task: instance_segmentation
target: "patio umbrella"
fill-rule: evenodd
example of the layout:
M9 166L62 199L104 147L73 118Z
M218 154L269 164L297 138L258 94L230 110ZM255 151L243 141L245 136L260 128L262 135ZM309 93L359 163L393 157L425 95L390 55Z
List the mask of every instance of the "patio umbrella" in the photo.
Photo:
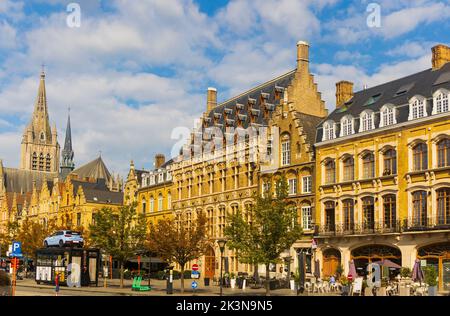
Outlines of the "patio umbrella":
M320 278L320 264L319 260L316 260L315 262L314 275L316 278Z
M388 259L383 259L383 260L375 262L373 262L373 264L377 264L384 267L400 269L401 267L401 266L395 263Z
M354 279L358 276L357 274L355 265L353 260L350 260L349 263L349 271L348 275L352 277L353 280L356 280Z
M418 282L422 283L424 279L424 274L422 268L421 270L420 262L417 258L416 260L413 268L412 275L412 279L414 282Z

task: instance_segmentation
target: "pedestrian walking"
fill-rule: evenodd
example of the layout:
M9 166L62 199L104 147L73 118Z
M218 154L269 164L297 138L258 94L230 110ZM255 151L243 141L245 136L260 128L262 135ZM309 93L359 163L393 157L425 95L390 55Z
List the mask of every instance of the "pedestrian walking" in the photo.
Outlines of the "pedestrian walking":
M56 273L55 278L55 296L58 296L60 288L59 283L59 273Z

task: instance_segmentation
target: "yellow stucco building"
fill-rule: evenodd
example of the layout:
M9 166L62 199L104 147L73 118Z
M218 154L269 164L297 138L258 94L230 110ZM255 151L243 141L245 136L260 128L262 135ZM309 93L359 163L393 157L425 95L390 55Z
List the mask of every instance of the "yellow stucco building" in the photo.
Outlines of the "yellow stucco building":
M354 260L358 273L363 274L368 263L384 259L388 259L404 267L412 268L418 258L422 265L433 265L439 273L439 289L450 290L450 115L449 107L450 89L450 48L444 45L433 46L432 68L415 74L354 93L352 82L343 81L336 83L336 109L318 126L316 144L316 214L315 219L318 247L317 255L322 264L322 276L334 275L337 265L342 264L347 274L350 260Z

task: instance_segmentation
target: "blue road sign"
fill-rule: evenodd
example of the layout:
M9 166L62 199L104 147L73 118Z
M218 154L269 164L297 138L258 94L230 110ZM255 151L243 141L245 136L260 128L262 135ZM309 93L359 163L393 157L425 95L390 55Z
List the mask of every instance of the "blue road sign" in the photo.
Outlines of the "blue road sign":
M194 279L198 279L200 276L200 272L198 271L191 271L191 278Z
M195 281L194 280L191 284L191 286L194 290L195 289L198 287L198 283Z
M22 257L22 243L18 241L13 241L12 244L12 249L11 256L16 257Z

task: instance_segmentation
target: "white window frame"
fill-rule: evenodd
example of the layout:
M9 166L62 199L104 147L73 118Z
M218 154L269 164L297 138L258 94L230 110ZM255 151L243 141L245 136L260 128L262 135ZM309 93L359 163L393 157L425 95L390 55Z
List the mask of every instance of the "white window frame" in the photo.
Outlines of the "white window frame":
M149 212L154 212L154 199L152 196L149 201L150 203L150 207Z
M291 145L290 138L288 135L287 138L283 140L282 140L281 144L282 152L282 166L286 166L291 164Z
M354 118L350 115L345 115L341 120L341 126L340 137L347 136L354 134Z
M158 211L162 211L163 209L163 196L164 195L160 194L158 196Z
M331 140L336 138L335 127L336 123L334 121L330 120L328 121L326 121L323 125L323 132L322 141L324 141Z
M155 176L154 175L150 175L150 185L154 185L155 183Z
M408 120L412 120L421 118L429 116L428 115L426 109L427 101L425 97L418 95L410 99L409 104L409 113Z
M164 182L164 173L160 173L158 177L158 183L160 183Z
M359 132L364 132L372 130L375 128L374 121L374 112L370 110L364 110L360 115L360 125Z
M311 230L312 228L312 206L302 206L301 209L302 222L302 226L304 230Z
M289 195L296 195L297 193L297 179L295 178L290 178L292 179L288 179Z
M302 193L312 193L312 176L310 175L306 176L303 176L302 179Z
M450 103L449 105L450 99L450 93L448 90L441 88L436 91L433 95L433 106L432 115L437 114L448 112L450 111ZM446 108L444 111L444 107Z
M391 105L385 105L381 108L380 113L380 122L379 127L383 127L393 125L397 123L396 118L396 110L395 106Z

